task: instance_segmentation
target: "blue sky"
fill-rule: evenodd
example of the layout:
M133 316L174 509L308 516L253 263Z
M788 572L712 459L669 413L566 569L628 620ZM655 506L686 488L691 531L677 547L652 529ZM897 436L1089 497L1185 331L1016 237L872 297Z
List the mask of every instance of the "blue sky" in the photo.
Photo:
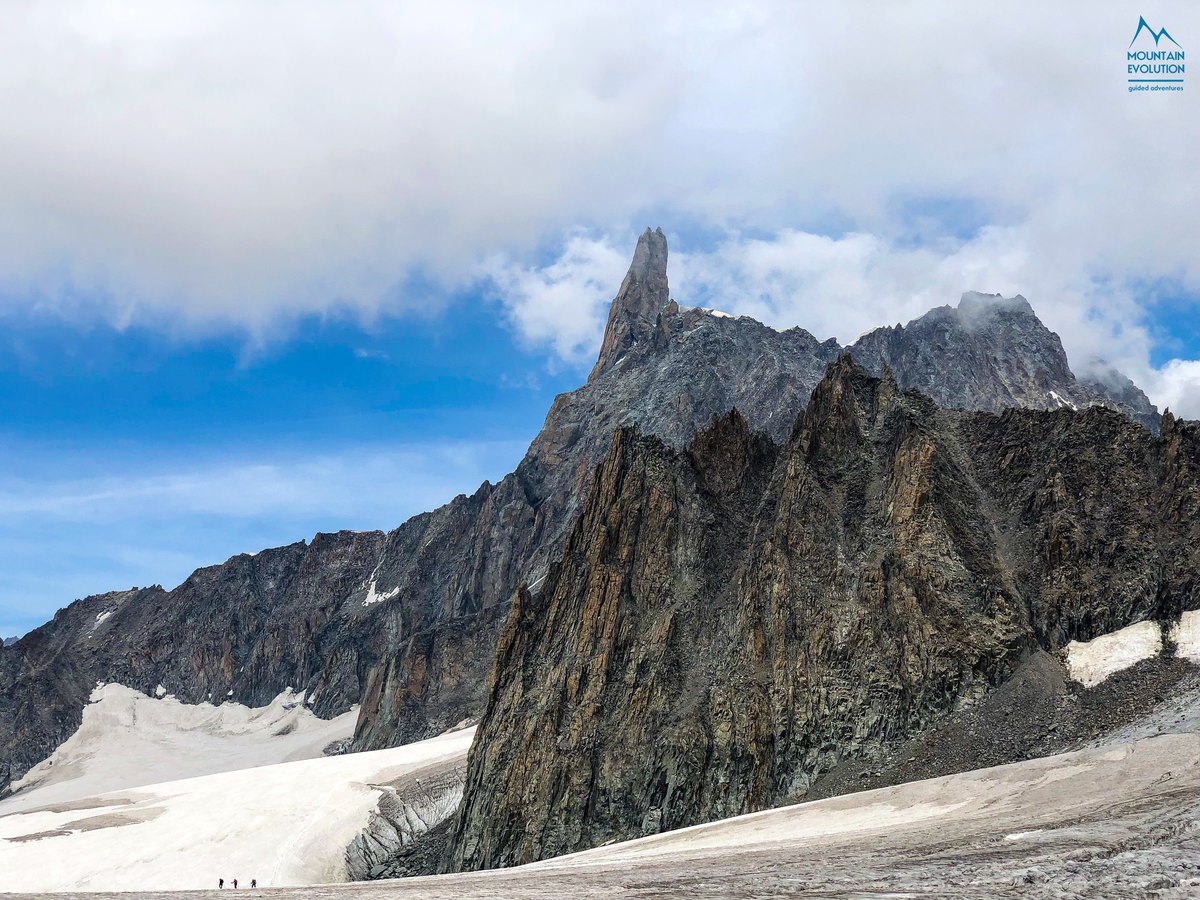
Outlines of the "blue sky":
M339 528L387 528L513 468L556 394L583 381L638 232L661 224L671 241L670 277L675 298L851 341L869 327L906 321L971 289L1024 295L1062 339L1077 372L1103 358L1129 373L1158 404L1200 418L1200 262L1195 253L1200 89L1169 96L1128 94L1123 56L1141 15L1188 47L1200 40L1200 8L1073 1L1024 11L1001 2L809 5L766 0L660 5L612 2L406 5L374 2L63 2L2 8L0 16L0 406L0 634L24 632L79 595L138 584L176 584L195 566Z
M0 607L0 633L22 633L77 596L152 582L173 586L197 566L337 529L391 529L408 517L510 472L539 427L555 393L576 386L579 376L520 345L493 307L477 296L459 298L438 318L381 318L365 328L361 323L312 318L293 324L286 339L263 346L230 335L185 341L139 327L119 331L100 322L84 330L57 319L6 321L0 357L0 449L7 464L0 483Z

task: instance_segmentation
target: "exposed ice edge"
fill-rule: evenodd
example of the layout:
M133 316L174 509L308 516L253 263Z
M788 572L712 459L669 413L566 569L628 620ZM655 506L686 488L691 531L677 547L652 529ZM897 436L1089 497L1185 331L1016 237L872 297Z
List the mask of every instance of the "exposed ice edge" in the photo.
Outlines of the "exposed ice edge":
M377 804L364 827L346 847L344 854L347 877L353 882L384 876L393 855L399 850L412 844L421 836L453 815L462 799L465 785L465 758L463 764L446 773L419 779L403 788L392 785L372 784L381 793Z
M1085 642L1073 641L1066 646L1067 667L1071 678L1087 687L1094 687L1116 673L1162 653L1164 642L1161 624L1145 620ZM1171 627L1168 637L1176 646L1176 656L1200 664L1200 611L1183 612L1180 620Z

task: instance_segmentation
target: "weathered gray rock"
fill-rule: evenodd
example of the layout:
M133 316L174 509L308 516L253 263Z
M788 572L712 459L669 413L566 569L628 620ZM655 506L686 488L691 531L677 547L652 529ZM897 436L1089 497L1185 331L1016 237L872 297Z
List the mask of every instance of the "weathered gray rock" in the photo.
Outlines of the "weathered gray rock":
M98 681L116 681L152 694L159 683L184 700L222 702L227 696L250 705L263 705L287 686L315 691L314 710L325 715L342 711L359 696L360 686L355 671L361 651L343 637L343 669L331 665L331 630L346 597L378 558L383 534L342 532L256 554L237 556L222 565L199 569L172 592L158 586L111 593L76 601L0 655L0 790L48 754L79 727L82 707Z
M589 381L602 374L620 361L623 356L640 342L653 338L659 314L670 300L667 276L667 242L660 228L652 232L648 229L637 244L631 266L611 306L601 349Z
M1200 429L1164 415L1160 437L1108 409L971 413L940 409L926 397L873 377L843 357L830 367L784 446L753 430L736 411L715 422L683 452L627 427L617 433L563 551L537 594L521 589L500 639L486 707L469 760L467 786L447 863L452 868L503 867L630 837L756 810L804 793L822 774L927 731L1004 683L1030 653L1097 636L1143 618L1169 619L1200 605Z

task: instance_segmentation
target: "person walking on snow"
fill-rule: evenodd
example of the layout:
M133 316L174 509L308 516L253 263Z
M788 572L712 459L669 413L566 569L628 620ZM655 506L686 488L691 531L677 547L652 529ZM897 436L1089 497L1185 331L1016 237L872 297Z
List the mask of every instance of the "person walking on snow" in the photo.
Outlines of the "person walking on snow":
M223 878L219 878L219 889L223 889L224 885L224 880Z
M256 879L252 879L251 884L251 888L253 889L257 887L257 884Z
M238 881L235 877L232 882L233 888L237 889L238 885Z

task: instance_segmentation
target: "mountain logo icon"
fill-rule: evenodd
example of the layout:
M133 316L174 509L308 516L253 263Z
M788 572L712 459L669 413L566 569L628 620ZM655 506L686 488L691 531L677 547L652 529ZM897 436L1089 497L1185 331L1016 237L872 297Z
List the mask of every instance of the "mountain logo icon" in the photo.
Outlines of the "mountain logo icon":
M1156 32L1146 21L1143 17L1139 17L1139 22L1133 38L1130 43L1130 47L1132 47L1144 30L1154 38L1155 47L1159 45L1160 39L1164 37L1177 47L1181 47L1168 32L1165 27Z

